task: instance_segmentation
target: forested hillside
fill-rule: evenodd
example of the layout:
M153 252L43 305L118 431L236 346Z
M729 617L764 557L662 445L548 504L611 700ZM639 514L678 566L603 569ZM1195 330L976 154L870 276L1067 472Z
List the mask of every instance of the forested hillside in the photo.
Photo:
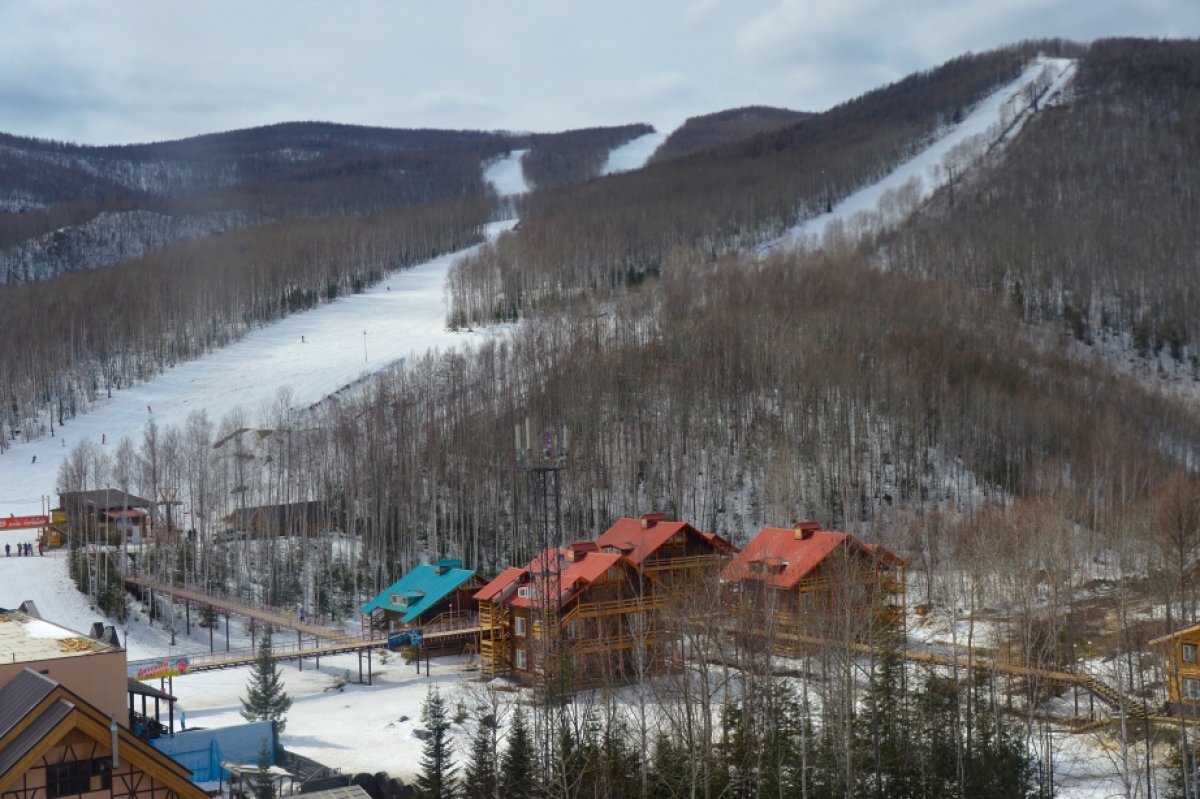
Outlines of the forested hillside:
M0 452L14 438L43 436L105 394L238 338L247 328L363 288L388 272L478 242L482 225L495 214L493 190L482 181L484 164L516 148L527 149L527 167L560 185L597 174L610 148L648 129L637 125L540 135L368 128L321 123L291 123L155 144L93 147L0 135L0 192L7 192L0 215L0 285L0 299L9 310L0 318L0 385L6 409L0 421Z
M213 420L198 410L183 428L148 427L142 440L76 447L59 476L62 490L119 486L150 497L174 488L200 531L196 548L153 547L139 563L146 572L284 605L301 601L330 616L346 613L421 561L456 556L486 574L528 559L542 545L514 448L514 426L569 429L559 539L590 538L618 518L655 510L741 543L757 528L811 518L885 545L908 561L910 602L943 614L952 630L989 620L994 656L1034 669L1104 668L1146 708L1162 684L1147 641L1198 616L1194 565L1200 555L1200 413L1191 390L1162 391L1153 366L1172 358L1196 372L1196 164L1200 162L1200 43L1111 40L1084 47L1058 41L1029 43L959 59L789 125L618 175L557 187L558 175L587 178L599 151L638 129L579 133L576 157L546 146L525 165L543 187L524 201L520 227L454 268L447 287L455 326L519 319L521 324L474 350L427 356L352 386L310 410L292 409L284 391L274 407ZM179 246L117 267L11 289L4 337L31 343L0 363L0 388L14 399L10 432L45 409L118 386L225 340L241 328L370 281L381 269L471 241L492 209L487 198L473 197L362 216L287 221ZM803 666L803 705L753 652L725 662L739 691L721 708L687 667L654 688L686 693L679 706L703 704L703 726L646 741L627 769L575 770L611 794L634 769L663 796L769 784L814 796L917 795L987 776L992 758L970 759L995 743L1006 775L1030 783L1035 743L1046 796L1054 752L1042 711L1054 689L1031 679L1015 689L984 678L904 687L886 660L865 665L859 649L826 642ZM1038 110L978 168L937 193L903 227L823 250L758 255L755 246L891 169L1041 52L1078 58L1078 77L1067 103ZM221 534L235 509L310 500L324 501L323 526L348 532L362 547L294 547L275 539L231 543ZM557 704L544 701L543 758L569 755ZM1117 770L1126 784L1140 784L1134 738L1122 724ZM1021 728L991 721L1003 693ZM1105 358L1079 358L1079 348L1108 341ZM829 762L796 768L796 749ZM691 612L709 618L716 587ZM24 332L50 323L44 344ZM1117 369L1113 353L1144 368ZM605 762L591 749L577 763ZM50 322L37 309L65 308ZM139 303L147 316L120 313Z
M1042 113L1001 161L977 175L964 192L942 197L929 212L915 216L905 230L880 243L881 258L890 266L945 278L992 293L1011 304L1024 321L1061 321L1078 341L1097 345L1111 339L1142 357L1164 354L1200 379L1200 225L1200 202L1196 188L1200 183L1200 47L1195 43L1115 39L1094 43L1082 61L1072 103ZM1185 462L1194 468L1198 454L1191 452Z
M462 265L451 280L453 326L516 318L519 314L582 292L603 295L672 269L687 269L728 252L744 250L777 236L800 220L821 214L835 201L878 179L923 147L936 132L994 89L1015 77L1038 51L1071 52L1071 45L1042 42L957 58L930 72L917 74L785 127L711 150L652 164L647 168L557 190L537 193L528 201L520 230Z
M785 127L812 115L810 113L760 106L748 106L690 118L670 134L654 154L653 160L664 160L716 148L729 143L747 139L755 135Z

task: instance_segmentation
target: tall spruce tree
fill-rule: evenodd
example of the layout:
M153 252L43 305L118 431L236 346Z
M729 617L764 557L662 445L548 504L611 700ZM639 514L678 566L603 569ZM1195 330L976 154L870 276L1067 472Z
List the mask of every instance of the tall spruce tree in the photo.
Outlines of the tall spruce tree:
M497 723L495 715L487 713L478 718L476 731L471 744L470 756L465 768L462 789L463 799L495 799L498 792L497 750L496 741Z
M414 786L419 799L451 799L455 796L456 768L453 762L453 749L449 737L450 721L447 717L445 703L436 687L431 685L422 709L422 720L430 734L424 745L420 771Z
M293 702L285 691L278 665L272 657L271 637L268 630L264 630L258 649L257 657L247 685L247 696L243 698L241 714L247 721L275 720L277 733L282 733L286 726L286 714Z
M532 737L522 708L518 705L514 713L513 720L508 732L507 745L500 764L500 778L501 796L507 799L521 799L537 795L537 782L534 765L535 756Z

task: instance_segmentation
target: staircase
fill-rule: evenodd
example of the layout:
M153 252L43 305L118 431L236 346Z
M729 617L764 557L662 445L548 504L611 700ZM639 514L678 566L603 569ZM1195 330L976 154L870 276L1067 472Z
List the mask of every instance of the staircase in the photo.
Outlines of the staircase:
M480 605L479 615L481 672L486 679L504 674L508 671L509 655L509 638L511 627L510 613L506 607L497 603L485 602Z
M1148 715L1145 703L1123 696L1115 689L1091 674L1080 677L1078 684L1113 709L1119 712L1123 704L1127 719L1136 720L1146 719Z

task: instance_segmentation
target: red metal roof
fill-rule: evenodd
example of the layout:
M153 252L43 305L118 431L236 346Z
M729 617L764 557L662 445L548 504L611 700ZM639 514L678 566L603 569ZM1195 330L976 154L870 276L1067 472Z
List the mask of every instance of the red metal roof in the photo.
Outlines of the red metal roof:
M513 607L532 607L542 604L542 592L549 591L552 605L556 603L561 607L581 590L599 578L610 568L621 562L623 558L620 554L596 552L587 552L584 557L573 562L566 560L568 549L551 548L536 557L526 567L509 567L476 594L475 600L492 600L498 597ZM505 593L518 584L534 589L534 597L521 597L517 592Z
M807 539L796 539L796 528L767 527L762 529L748 545L726 566L721 575L723 581L735 581L745 579L760 580L776 587L788 589L794 587L833 552L845 543L858 544L850 534L842 532L812 530L810 525L805 525L812 533ZM780 573L769 573L767 565L783 566ZM751 563L762 563L764 571L751 571Z
M666 521L661 514L647 514L642 518L620 518L596 540L601 549L614 548L625 554L632 564L637 567L675 534L681 531L715 546L715 542L706 535L701 533L688 523L675 521ZM643 519L647 522L647 526L643 527Z
M496 577L479 590L473 597L477 601L491 600L519 579L528 570L522 567L510 566L505 569Z

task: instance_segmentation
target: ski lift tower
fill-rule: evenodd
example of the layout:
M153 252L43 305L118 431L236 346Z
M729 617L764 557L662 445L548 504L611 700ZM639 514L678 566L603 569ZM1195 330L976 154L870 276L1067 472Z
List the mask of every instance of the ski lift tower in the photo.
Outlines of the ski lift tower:
M524 423L516 425L515 433L517 468L526 475L527 523L532 540L540 542L542 553L549 547L561 544L561 531L562 525L560 472L566 469L569 449L567 431L564 425L546 427L537 434L527 417Z
M518 470L526 475L526 484L528 541L541 543L537 557L538 571L531 575L534 583L531 597L534 613L532 617L537 628L534 634L540 642L540 665L546 709L551 707L552 698L559 692L559 676L556 661L558 650L558 579L561 566L558 548L562 542L562 519L560 474L567 466L569 447L567 432L562 424L545 427L538 433L528 417L524 423L516 425L515 438Z

